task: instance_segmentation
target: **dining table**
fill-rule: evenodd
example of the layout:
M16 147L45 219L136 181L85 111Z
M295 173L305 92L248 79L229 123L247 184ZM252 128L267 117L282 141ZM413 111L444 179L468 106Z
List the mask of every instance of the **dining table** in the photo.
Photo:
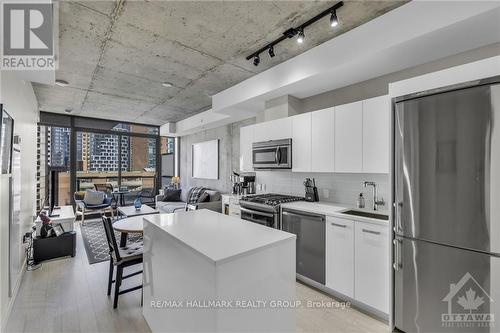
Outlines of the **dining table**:
M131 233L136 233L143 234L143 220L144 216L133 216L131 217L123 218L113 223L113 229L121 233L120 242L119 246L122 247L126 246L128 234Z

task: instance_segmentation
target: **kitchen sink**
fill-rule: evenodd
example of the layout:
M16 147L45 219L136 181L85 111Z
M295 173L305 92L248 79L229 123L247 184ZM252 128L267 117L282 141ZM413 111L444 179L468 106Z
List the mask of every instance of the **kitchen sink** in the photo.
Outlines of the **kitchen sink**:
M368 212L364 211L354 210L347 210L340 213L351 215L363 217L371 218L388 221L389 218L388 215L381 214Z

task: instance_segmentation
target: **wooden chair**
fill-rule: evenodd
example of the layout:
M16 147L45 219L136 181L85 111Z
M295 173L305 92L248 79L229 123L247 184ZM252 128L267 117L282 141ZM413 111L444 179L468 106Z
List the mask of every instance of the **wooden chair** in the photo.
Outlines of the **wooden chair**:
M111 207L112 199L105 195L104 198L103 203L98 205L89 205L84 202L85 192L74 192L75 212L75 216L81 216L82 225L84 225L85 215L99 213L104 214L107 212L109 212L113 218L114 216L114 211L112 205Z
M110 217L102 216L102 219L109 247L110 263L108 281L108 288L107 295L111 296L111 287L113 283L115 283L113 307L115 309L117 308L119 295L140 289L142 289L142 284L131 288L120 291L120 287L124 278L125 279L143 273L142 269L133 273L127 275L123 275L123 269L138 264L142 264L143 260L143 246L142 242L128 244L124 247L120 247L118 246L112 225L112 220ZM113 272L116 265L116 276L113 281ZM142 303L142 296L141 298L141 305Z
M105 183L107 184L95 184L95 187L97 191L99 191L104 192L107 198L110 198L112 206L116 211L117 205L117 200L114 194L113 193L113 186L109 183Z

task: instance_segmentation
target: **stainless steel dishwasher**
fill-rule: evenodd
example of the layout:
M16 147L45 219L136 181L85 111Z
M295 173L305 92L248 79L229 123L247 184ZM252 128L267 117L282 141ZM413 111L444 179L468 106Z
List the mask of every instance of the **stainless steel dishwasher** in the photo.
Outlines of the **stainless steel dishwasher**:
M325 281L325 216L323 215L308 213L290 209L282 208L282 230L295 234L297 236L296 251L296 270L297 274L313 280L324 285Z

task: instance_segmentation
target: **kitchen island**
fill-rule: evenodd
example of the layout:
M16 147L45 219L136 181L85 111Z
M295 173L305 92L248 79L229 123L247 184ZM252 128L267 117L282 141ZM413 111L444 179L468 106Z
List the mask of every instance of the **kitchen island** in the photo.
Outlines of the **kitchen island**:
M170 214L149 215L144 217L144 247L143 314L153 332L286 332L295 331L295 235L204 209L195 211Z

